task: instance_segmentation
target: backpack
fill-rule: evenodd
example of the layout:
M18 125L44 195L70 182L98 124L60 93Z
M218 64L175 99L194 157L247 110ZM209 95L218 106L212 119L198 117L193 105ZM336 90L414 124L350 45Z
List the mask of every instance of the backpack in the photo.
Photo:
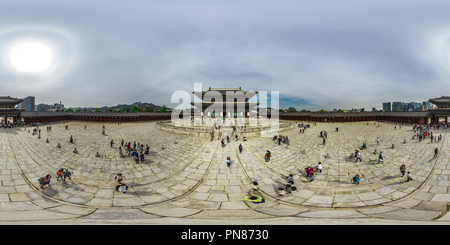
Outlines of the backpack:
M120 184L119 186L118 184L115 188L115 191L119 191Z
M294 186L291 187L292 191L296 191L297 188Z

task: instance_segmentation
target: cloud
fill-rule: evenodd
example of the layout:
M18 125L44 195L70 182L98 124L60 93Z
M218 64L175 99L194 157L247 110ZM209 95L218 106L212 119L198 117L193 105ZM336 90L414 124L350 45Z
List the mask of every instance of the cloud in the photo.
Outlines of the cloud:
M78 2L70 1L59 2L43 1L39 3L23 2L4 2L0 7L6 11L0 18L3 33L23 28L40 28L58 33L67 38L71 45L70 60L60 73L27 86L5 67L0 68L2 94L23 97L34 94L37 103L59 101L71 106L100 106L139 101L170 105L171 94L178 90L193 91L194 83L202 83L205 90L209 87L241 87L245 90L279 91L282 106L302 107L306 109L361 108L380 108L383 101L421 101L442 95L442 87L447 86L450 66L450 38L449 17L450 4L444 1L408 1L360 3L356 1L345 1L320 3L289 1L278 3L262 1L239 2L235 1L219 2L196 1L167 3L140 1L129 2L111 1L107 6L101 1ZM3 86L10 83L17 86Z

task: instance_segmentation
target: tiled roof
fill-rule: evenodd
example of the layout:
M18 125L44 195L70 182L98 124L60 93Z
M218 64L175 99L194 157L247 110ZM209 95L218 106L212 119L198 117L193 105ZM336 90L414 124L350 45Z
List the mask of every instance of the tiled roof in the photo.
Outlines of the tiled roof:
M300 116L321 117L361 117L380 116L384 116L407 117L432 117L432 111L422 111L418 112L285 112L280 112L278 116Z
M439 98L430 99L428 100L432 103L446 103L450 102L450 96L443 96Z
M23 99L13 98L9 96L0 96L0 103L18 103L16 104L23 102Z
M61 116L77 116L100 117L128 117L151 116L169 116L172 114L165 112L167 113L151 112L138 112L134 113L126 112L121 113L117 112L48 112L50 111L44 112L28 111L24 111L22 112L21 113L21 117L38 117Z

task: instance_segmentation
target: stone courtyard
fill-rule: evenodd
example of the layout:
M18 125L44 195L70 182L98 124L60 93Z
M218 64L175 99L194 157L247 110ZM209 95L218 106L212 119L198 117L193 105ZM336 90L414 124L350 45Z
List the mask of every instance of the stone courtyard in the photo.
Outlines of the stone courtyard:
M0 130L0 222L114 223L118 217L122 223L139 224L261 224L400 224L406 222L413 224L448 224L450 217L447 213L450 200L449 188L450 162L449 138L445 129L431 130L435 136L442 135L443 140L434 142L428 138L420 142L414 135L411 124L399 125L384 122L318 123L301 133L298 127L278 133L290 137L290 145L280 144L269 137L251 137L245 142L232 140L223 148L217 137L212 141L206 137L195 137L163 131L158 128L155 122L113 123L78 122L54 123L40 126L41 138L32 134L33 126ZM122 139L126 142L137 142L150 146L150 153L142 163L136 164L130 156L120 157L118 148ZM247 201L245 197L253 180L257 180L265 202L257 204ZM277 189L287 183L286 175L293 174L297 190L278 198ZM315 181L309 182L304 170L308 166L315 167L319 161L323 164L322 173L315 173ZM125 178L123 182L130 187L126 194L113 190L117 183L114 179L117 173L122 173ZM56 181L56 170L67 167L72 173L72 181ZM47 174L52 174L51 186L44 189L39 188L38 178ZM367 149L361 150L362 163L349 156L362 146L363 142L367 143ZM401 176L399 168L403 163L414 179L408 182ZM351 184L351 178L357 174L362 177L359 185ZM328 133L325 146L319 135L322 130ZM267 150L271 151L272 156L269 162L265 162L264 155ZM379 151L383 151L384 163L377 163ZM233 160L229 169L225 163L227 156ZM434 148L439 150L438 158L434 158ZM239 154L238 145L243 145L243 152ZM104 124L106 135L101 135ZM110 140L115 142L114 147L110 147ZM68 143L71 135L74 142ZM51 132L45 129L51 125ZM73 153L75 147L79 153ZM375 141L380 138L380 145Z

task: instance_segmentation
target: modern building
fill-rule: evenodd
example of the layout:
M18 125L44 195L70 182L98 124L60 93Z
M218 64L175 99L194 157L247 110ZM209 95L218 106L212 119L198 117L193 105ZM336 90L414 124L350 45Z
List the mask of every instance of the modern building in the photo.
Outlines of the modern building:
M390 112L392 111L391 108L391 102L384 102L382 105L383 110L386 112Z
M64 105L60 103L55 103L51 105L43 104L42 103L38 105L37 106L37 110L35 111L47 111L51 110L56 111L64 111Z
M400 102L393 102L392 105L392 111L395 112L396 112L404 110L402 108L402 104L404 103Z
M49 110L50 109L50 105L44 104L40 103L42 104L38 104L37 107L37 111L42 111L44 112Z
M64 111L64 106L61 102L59 103L55 103L52 105L50 105L50 109L61 111Z
M424 105L425 109L427 110L432 108L432 103L429 101L424 101L423 100L422 105Z
M27 111L34 111L35 107L35 97L33 96L29 96L23 99L25 100L21 103L23 107L21 108L24 108L26 112Z

